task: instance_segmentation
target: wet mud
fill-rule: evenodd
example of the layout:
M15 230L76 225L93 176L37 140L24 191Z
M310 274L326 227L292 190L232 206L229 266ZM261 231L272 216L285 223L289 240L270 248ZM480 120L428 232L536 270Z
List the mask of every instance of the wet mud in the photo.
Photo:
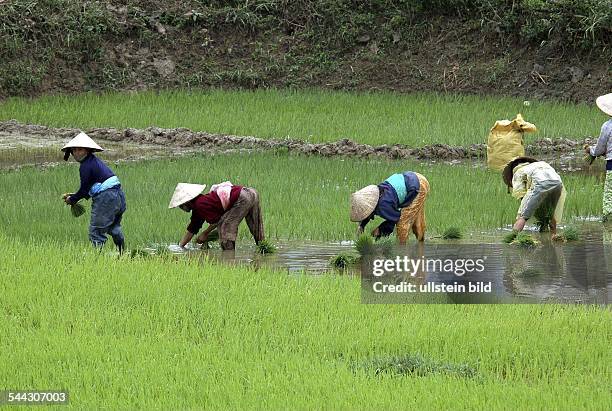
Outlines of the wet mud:
M452 146L438 143L419 147L412 147L400 144L375 146L358 143L349 139L325 143L315 143L294 139L266 139L248 136L237 136L193 131L186 128L165 129L156 127L150 127L145 129L91 128L83 130L93 138L101 141L149 146L166 147L178 150L201 149L261 150L282 151L306 155L313 155L327 157L341 156L354 157L380 157L389 159L455 160L486 159L486 144L482 143L465 146ZM15 141L16 136L31 146L46 147L65 142L81 130L73 128L55 128L38 125L29 125L10 120L0 123L0 149L5 148L10 140ZM525 153L532 155L555 157L561 154L572 157L581 156L583 144L594 144L595 138L574 139L566 138L552 139L547 138L528 142Z

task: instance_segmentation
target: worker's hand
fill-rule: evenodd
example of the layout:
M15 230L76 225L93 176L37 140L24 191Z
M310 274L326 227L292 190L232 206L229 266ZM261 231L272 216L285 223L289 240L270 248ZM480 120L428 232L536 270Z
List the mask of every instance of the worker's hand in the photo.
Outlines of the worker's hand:
M202 244L206 242L207 242L209 233L205 232L202 232L196 239L196 243L198 244Z
M371 233L372 237L376 238L380 237L380 231L379 227L375 228Z
M362 226L360 225L359 224L356 232L356 235L359 236L364 233L362 232L364 231Z
M66 193L61 196L66 204L71 205L71 202L69 200L70 196L71 196L75 193Z
M590 155L590 146L587 144L585 144L583 148L584 148L585 153Z

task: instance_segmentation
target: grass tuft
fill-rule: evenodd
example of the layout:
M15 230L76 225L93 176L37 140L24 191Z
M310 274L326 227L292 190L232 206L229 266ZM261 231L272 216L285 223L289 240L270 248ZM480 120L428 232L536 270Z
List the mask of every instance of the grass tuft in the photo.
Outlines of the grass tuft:
M363 233L357 239L354 246L356 251L362 256L369 255L373 253L375 249L374 242L374 238L369 234Z
M276 252L276 246L267 240L264 239L257 244L257 252L261 254L272 254Z
M335 256L330 259L330 264L335 268L341 269L345 269L349 266L353 264L357 261L357 257L353 255L346 253L341 253Z
M523 232L519 232L511 243L512 244L518 245L524 247L530 247L534 246L538 244L538 241L533 238L533 236L527 233Z
M453 226L448 228L443 232L442 237L444 239L459 239L463 238L463 234L460 228Z
M377 375L385 374L389 374L397 376L429 376L435 374L441 374L452 375L464 378L474 378L477 374L475 369L465 364L440 363L423 357L417 354L407 354L409 355L375 358L359 365L358 367L374 373Z

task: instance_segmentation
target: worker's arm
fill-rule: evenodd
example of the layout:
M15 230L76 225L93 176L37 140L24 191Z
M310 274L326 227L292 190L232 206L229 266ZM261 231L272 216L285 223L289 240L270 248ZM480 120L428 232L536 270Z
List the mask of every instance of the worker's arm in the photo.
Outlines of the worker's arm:
M590 148L590 156L597 157L605 154L607 149L608 141L612 133L612 122L608 121L608 122L604 123L601 129L600 137L599 137L596 145L591 147Z
M199 244L206 242L209 234L212 231L218 226L218 222L217 224L209 224L209 226L197 237L196 242Z
M194 234L189 231L186 231L179 243L179 246L184 248L192 239L194 235Z

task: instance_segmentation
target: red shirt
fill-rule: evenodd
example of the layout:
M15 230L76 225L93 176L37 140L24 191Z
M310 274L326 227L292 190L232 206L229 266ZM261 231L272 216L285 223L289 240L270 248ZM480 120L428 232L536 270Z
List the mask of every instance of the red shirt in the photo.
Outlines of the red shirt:
M187 228L187 230L193 234L196 234L201 228L204 222L208 222L210 224L214 224L218 222L223 214L227 211L223 209L221 201L215 192L211 192L207 194L200 195L195 199L193 204L191 221ZM230 198L228 208L231 208L238 198L243 187L241 186L232 186L230 193Z

